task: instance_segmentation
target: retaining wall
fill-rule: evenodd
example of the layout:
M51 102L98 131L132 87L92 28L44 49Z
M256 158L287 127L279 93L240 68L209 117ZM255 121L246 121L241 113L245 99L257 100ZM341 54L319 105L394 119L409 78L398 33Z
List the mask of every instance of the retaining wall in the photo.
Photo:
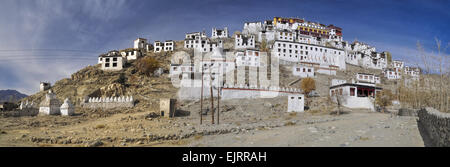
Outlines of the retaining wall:
M428 143L429 146L442 147L449 147L450 145L450 113L443 113L433 108L427 107L429 108L425 108L418 111L419 123L419 130L420 128L422 132L423 130L427 136L429 141L423 141Z

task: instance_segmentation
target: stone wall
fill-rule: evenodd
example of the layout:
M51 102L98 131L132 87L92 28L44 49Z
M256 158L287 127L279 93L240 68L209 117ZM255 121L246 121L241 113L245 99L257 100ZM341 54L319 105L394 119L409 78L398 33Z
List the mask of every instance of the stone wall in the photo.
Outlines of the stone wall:
M449 147L450 145L450 113L444 113L440 112L435 109L431 108L426 108L418 111L419 122L419 128L423 134L425 145L439 147Z
M35 108L25 108L20 110L20 109L12 111L1 112L1 115L5 117L13 117L30 116L37 116L39 113L39 109Z

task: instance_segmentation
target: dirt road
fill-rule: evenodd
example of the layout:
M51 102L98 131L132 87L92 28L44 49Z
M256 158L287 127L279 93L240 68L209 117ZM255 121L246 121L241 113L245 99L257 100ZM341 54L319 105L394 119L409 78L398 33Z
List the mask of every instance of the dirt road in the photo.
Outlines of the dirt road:
M229 134L206 136L196 140L193 140L185 146L225 146L223 147L234 146L278 146L282 147L289 146L311 146L354 147L383 147L423 147L424 145L417 126L416 117L392 117L388 114L378 113L368 113L361 112L341 115L342 119L334 121L311 124L306 124L287 126L266 130L255 130L244 133L234 134L236 133Z

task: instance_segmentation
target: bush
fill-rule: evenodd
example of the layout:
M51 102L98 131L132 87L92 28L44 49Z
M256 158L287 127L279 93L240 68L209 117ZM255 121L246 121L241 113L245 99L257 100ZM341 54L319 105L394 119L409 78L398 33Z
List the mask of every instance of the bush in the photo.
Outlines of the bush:
M151 76L154 72L156 70L160 67L160 63L155 58L151 57L146 57L141 59L140 60L136 65L137 69L137 72L142 75Z
M386 108L386 107L392 105L393 95L391 91L386 89L385 89L378 93L376 95L375 103L381 107L382 107L384 113Z
M307 97L311 91L316 89L316 87L315 80L312 78L308 77L306 78L305 78L301 80L301 84L300 86L303 91L306 95Z

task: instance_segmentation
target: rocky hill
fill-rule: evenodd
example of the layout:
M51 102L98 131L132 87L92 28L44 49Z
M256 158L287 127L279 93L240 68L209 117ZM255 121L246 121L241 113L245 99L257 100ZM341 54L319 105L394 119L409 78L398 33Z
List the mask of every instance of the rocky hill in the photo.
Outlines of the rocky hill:
M9 90L0 90L0 102L15 102L23 98L27 97L27 95L21 93L16 90L12 90L8 89Z
M140 59L134 61L128 62L123 70L119 71L104 71L100 69L100 65L88 66L71 75L71 78L65 78L56 82L50 89L55 93L57 98L61 101L68 97L73 103L78 104L87 97L131 96L133 96L136 102L136 107L132 110L140 110L153 109L157 106L160 98L173 98L176 94L177 89L172 86L170 79L167 75L170 59L170 55L167 53L158 53L160 54L149 53L148 56L156 58L160 63L165 72L162 76L148 76L137 73L136 65ZM42 91L23 99L24 100L39 102L43 100L47 91Z

